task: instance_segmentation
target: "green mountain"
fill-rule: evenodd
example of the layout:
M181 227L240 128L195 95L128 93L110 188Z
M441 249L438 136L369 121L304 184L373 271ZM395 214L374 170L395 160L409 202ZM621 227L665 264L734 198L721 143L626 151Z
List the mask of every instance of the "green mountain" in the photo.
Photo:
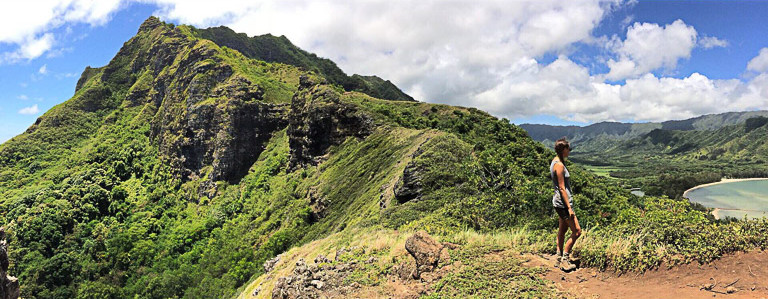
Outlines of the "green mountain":
M341 86L348 91L359 91L376 98L403 101L416 101L411 97L403 92L388 80L384 80L376 76L366 76L356 75L348 76L332 61L307 52L295 46L284 36L277 37L267 34L259 36L249 37L245 34L235 32L225 26L202 29L192 29L193 34L197 37L210 40L221 46L229 47L238 51L249 58L272 63L276 62L296 66L308 71L316 72L326 78L329 83Z
M46 112L26 132L0 145L0 221L8 235L9 273L19 278L23 298L229 298L235 296L271 296L268 291L242 293L252 283L281 278L265 273L265 262L289 250L311 251L322 244L339 247L369 239L368 250L349 248L358 267L349 277L361 288L377 286L397 269L401 255L385 255L398 250L384 240L417 229L461 243L455 254L470 266L435 281L440 285L463 286L433 291L432 297L478 295L551 297L554 284L544 282L512 255L502 263L486 263L480 258L502 247L541 253L554 251L552 244L556 222L551 206L552 193L548 165L554 153L529 137L524 130L476 109L407 101L381 100L362 92L350 91L319 68L256 59L233 47L218 44L214 32L173 25L151 17L105 67L85 69L72 98ZM588 237L576 250L585 266L622 271L645 271L663 263L708 262L724 253L767 246L765 222L714 223L686 202L654 197L637 198L609 179L597 177L576 164L569 164L579 217ZM505 241L477 244L465 240L474 234L497 240L496 234L507 234ZM718 235L718 242L702 246L711 235ZM496 273L490 277L473 273ZM513 282L521 288L507 288Z
M749 161L754 158L762 161L768 155L768 145L762 140L768 132L768 117L757 116L735 125L729 125L710 130L677 130L655 129L647 133L610 146L605 147L600 151L583 152L584 154L599 155L604 154L613 156L628 155L664 155L677 156L702 160L744 160Z
M714 130L727 126L744 123L747 119L760 116L768 117L768 111L749 111L745 112L733 112L705 115L683 120L675 120L660 122L638 123L603 122L582 127L578 126L558 126L538 124L521 124L520 127L526 130L533 139L548 144L553 144L555 140L565 136L575 144L602 143L606 141L623 140L644 135L656 129L686 131L697 130L701 131Z

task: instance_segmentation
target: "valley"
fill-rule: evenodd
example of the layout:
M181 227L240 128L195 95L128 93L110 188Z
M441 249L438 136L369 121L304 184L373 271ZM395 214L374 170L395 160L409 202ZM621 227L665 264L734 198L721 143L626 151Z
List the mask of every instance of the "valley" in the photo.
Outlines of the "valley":
M686 120L638 124L604 123L582 128L533 125L520 125L531 130L532 134L545 143L550 142L549 137L561 135L573 138L576 149L571 156L573 160L598 175L615 179L626 188L640 188L645 194L675 198L684 198L686 191L697 186L717 182L724 178L768 178L768 168L765 158L768 153L768 147L763 141L768 131L767 111L749 112L736 112L704 116ZM733 216L740 219L743 215L738 209L755 210L748 202L766 194L740 193L738 188L731 191L735 199L733 204L713 206L706 200L702 200L703 204L700 209L717 208L718 218ZM643 132L636 128L647 128Z

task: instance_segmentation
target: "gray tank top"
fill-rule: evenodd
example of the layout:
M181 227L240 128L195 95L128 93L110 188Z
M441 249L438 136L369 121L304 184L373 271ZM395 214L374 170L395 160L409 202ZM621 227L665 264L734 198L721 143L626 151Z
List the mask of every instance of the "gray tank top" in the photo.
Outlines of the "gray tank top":
M557 163L562 163L558 160L554 160L554 158L550 166L550 173L553 184L554 190L554 195L552 201L553 206L556 208L567 208L561 197L561 194L559 190L559 183L558 178L554 169L554 165ZM573 207L573 197L571 192L570 181L570 176L569 172L563 164L564 174L564 183L569 201L571 207Z

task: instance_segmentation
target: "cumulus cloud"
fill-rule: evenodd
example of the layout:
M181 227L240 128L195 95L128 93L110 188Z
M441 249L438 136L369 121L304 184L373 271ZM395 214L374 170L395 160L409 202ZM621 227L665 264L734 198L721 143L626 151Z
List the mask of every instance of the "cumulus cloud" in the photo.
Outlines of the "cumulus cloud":
M763 74L747 82L734 79L730 80L712 80L698 73L694 73L684 78L658 77L649 73L635 79L629 79L623 84L613 84L605 83L595 76L590 76L587 69L571 61L563 56L548 65L542 65L531 59L519 62L520 67L516 68L503 83L486 92L469 99L470 105L481 107L496 115L511 118L542 114L558 116L568 120L583 122L596 122L609 120L620 121L662 121L672 119L683 119L705 114L768 108L768 74Z
M662 27L654 23L635 23L628 29L626 39L613 49L619 56L618 60L610 59L607 64L610 70L606 77L611 80L619 80L638 76L660 68L674 69L681 58L689 58L692 50L696 46L697 32L693 27L686 24L681 20L677 20L672 23Z
M42 0L38 1L8 1L3 3L0 12L0 43L15 45L17 50L0 54L0 62L14 62L35 59L51 49L55 42L55 37L51 31L65 24L80 23L86 23L92 25L101 25L108 21L111 13L118 9L121 4L121 0Z
M12 52L7 52L3 54L3 61L14 62L25 59L30 60L38 57L53 47L54 37L52 33L46 33L39 37L23 41L17 50Z
M162 7L158 12L161 17L200 26L207 26L220 21L237 31L255 35L268 33L287 36L300 47L337 62L346 73L375 74L391 80L417 99L462 105L470 97L493 88L503 80L501 76L520 59L551 53L567 52L571 45L591 38L591 32L618 1L577 0L573 1L440 1L403 2L397 1L321 1L263 2L221 1L213 7L208 3L163 0L158 2Z
M557 1L444 1L430 0L414 2L396 1L262 1L222 0L214 2L171 0L136 0L159 6L155 14L166 20L203 27L223 25L250 35L271 34L284 35L301 48L333 60L347 73L375 74L390 80L419 100L480 108L500 117L514 118L545 114L582 122L613 120L654 121L685 118L707 113L768 108L768 67L768 50L764 49L748 65L747 69L758 73L749 80L712 80L697 72L682 78L670 78L649 73L659 69L674 70L680 60L689 58L694 48L727 47L728 41L714 37L700 37L694 27L680 20L665 25L634 22L631 16L624 20L627 32L626 38L592 36L594 30L607 15L627 2L591 0ZM17 59L30 59L54 52L55 39L50 30L68 22L101 24L123 3L119 0L103 2L70 0L52 1L45 4L55 8L23 26L25 33L0 33L0 42L19 44ZM605 44L611 57L593 63L604 63L610 70L605 74L591 74L588 68L568 57L577 43ZM553 55L558 58L550 63L541 63L543 55ZM621 84L609 83L624 80Z
M768 71L768 48L762 48L757 56L750 60L747 65L747 70L757 72L764 72Z
M702 38L699 40L699 46L703 47L705 49L709 49L717 47L727 47L728 45L728 41L711 36L707 36Z
M47 72L47 64L45 64L39 68L38 73L41 74L47 74L48 70Z
M40 111L37 104L31 106L23 108L18 111L19 114L28 115L34 115L39 113Z

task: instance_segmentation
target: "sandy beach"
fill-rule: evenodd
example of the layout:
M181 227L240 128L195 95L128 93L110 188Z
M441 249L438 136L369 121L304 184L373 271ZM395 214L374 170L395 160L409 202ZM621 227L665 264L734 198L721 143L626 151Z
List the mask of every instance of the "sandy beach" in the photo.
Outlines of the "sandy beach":
M683 195L684 198L688 198L688 193L693 190L700 188L719 184L737 182L742 181L763 180L768 180L768 178L744 178L742 179L722 179L720 180L722 181L705 184L699 185L689 189L684 192Z

